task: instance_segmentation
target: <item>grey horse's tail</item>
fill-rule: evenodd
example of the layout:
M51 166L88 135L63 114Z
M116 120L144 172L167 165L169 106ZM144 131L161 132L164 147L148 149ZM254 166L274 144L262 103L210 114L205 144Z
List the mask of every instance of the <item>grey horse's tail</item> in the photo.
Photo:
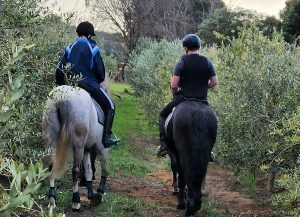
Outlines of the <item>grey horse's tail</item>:
M57 109L57 114L60 120L60 134L58 140L57 146L56 147L56 151L55 155L53 159L53 165L52 172L54 177L56 178L60 178L63 174L67 166L68 161L70 152L71 152L72 137L72 131L73 133L72 126L73 126L72 122L72 118L70 112L70 102L66 101L61 101L56 103Z

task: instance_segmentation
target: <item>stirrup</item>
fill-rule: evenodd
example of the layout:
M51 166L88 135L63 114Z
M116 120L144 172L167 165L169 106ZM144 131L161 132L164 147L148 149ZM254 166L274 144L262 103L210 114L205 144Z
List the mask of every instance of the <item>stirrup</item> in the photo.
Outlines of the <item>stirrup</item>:
M112 132L112 134L114 138L115 142L116 140L118 145L120 143L120 139L116 136L117 135Z
M215 159L215 156L213 152L210 152L209 160L209 164L213 164L215 162L214 157Z
M118 144L118 142L114 140L109 139L109 140L106 141L105 139L103 142L103 144L105 148L110 148L110 147Z
M109 139L106 140L105 137L103 140L103 144L104 148L110 148L112 146L120 144L120 140L121 141L116 135L117 134L112 133L112 135L116 138L112 139L110 135Z

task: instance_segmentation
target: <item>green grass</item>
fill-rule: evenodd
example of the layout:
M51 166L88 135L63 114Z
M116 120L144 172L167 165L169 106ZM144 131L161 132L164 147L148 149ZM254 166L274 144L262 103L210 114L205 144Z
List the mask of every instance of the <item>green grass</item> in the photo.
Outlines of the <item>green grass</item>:
M218 202L215 200L207 200L207 197L202 204L201 212L200 210L201 216L210 217L234 217L234 215L224 212L226 211L221 211L217 208L218 206Z
M103 200L99 207L97 207L96 211L97 213L101 213L101 216L106 217L128 217L143 216L142 213L142 206L144 205L142 201L137 199L133 199L126 196L113 194L106 194L108 195L104 195Z
M259 199L256 197L258 196L256 192L257 191L256 186L256 178L254 174L251 174L251 172L245 171L243 172L241 172L238 177L238 180L241 184L246 190L249 195L255 200Z
M113 96L114 103L116 104L116 114L114 123L113 130L117 136L121 139L121 144L115 147L110 149L109 154L109 158L108 162L109 170L112 176L143 176L148 173L154 170L156 166L148 162L142 160L139 153L134 153L134 147L137 147L138 149L143 151L143 153L149 156L154 154L154 150L153 147L141 147L138 145L146 145L144 144L133 144L137 141L131 140L137 136L141 136L145 135L149 136L153 136L157 135L156 129L148 124L140 109L138 107L137 102L129 85L125 84L119 84L111 83L111 92ZM116 95L121 96L121 99L115 96Z

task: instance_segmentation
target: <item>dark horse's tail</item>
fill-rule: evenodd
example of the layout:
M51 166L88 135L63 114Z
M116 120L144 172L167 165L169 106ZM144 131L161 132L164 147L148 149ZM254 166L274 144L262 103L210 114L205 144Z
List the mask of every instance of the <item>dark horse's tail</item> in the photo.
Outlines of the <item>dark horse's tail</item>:
M201 170L196 168L205 168L209 161L212 140L216 140L210 137L213 133L209 132L217 129L216 120L213 110L208 106L200 102L187 101L177 106L177 107L174 113L173 120L174 138L178 152L184 155L188 158L194 162L189 164L190 169L193 171L195 176L199 176Z
M199 109L200 110L195 110L191 113L192 117L191 123L191 132L190 136L191 142L191 150L190 154L191 160L192 160L190 165L189 166L192 173L190 175L195 177L191 177L194 182L200 182L205 177L208 163L209 162L211 146L210 145L209 133L208 126L208 119L203 111ZM202 183L197 183L200 184Z
M211 108L205 104L201 102L186 101L177 106L172 119L173 123L173 137L180 161L180 167L183 173L188 189L188 205L187 212L191 214L201 208L201 187L205 177L209 160L211 148L216 138L215 138L217 130L217 122L215 114Z

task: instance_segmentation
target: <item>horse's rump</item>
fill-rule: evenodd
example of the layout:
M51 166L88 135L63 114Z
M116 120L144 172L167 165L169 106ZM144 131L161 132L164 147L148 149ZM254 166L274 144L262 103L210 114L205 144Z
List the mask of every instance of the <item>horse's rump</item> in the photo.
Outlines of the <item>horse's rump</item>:
M216 133L217 129L217 122L215 114L213 110L207 105L201 102L185 101L177 106L174 112L172 119L172 123L173 137L174 141L178 144L185 143L185 145L180 145L176 148L183 149L189 152L193 150L196 151L203 151L211 147L215 140Z
M51 169L49 199L50 204L54 209L56 205L55 201L56 197L55 184L55 179L62 177L68 162L68 155L73 152L73 159L72 176L73 184L72 209L78 211L80 208L80 195L78 191L78 179L80 175L80 166L83 162L85 173L86 183L88 195L88 199L92 200L94 196L92 183L93 173L90 158L91 147L95 147L94 151L101 155L106 156L107 153L102 143L103 126L98 121L97 112L89 93L80 88L63 85L55 88L50 94L45 111L43 115L43 134L48 146L55 150L55 154L52 161L53 165Z
M90 96L85 90L64 85L55 88L50 94L43 117L43 133L48 146L55 150L55 156L53 159L53 173L56 178L59 178L63 173L67 163L69 153L73 151L69 149L79 146L86 149L97 142L99 136L97 126L98 122L97 117L97 113Z

